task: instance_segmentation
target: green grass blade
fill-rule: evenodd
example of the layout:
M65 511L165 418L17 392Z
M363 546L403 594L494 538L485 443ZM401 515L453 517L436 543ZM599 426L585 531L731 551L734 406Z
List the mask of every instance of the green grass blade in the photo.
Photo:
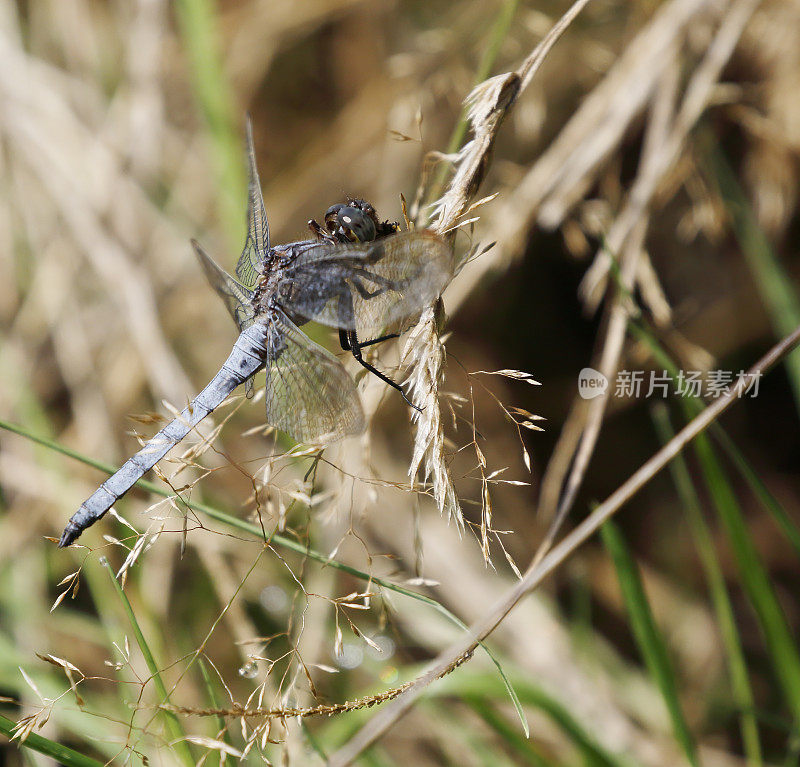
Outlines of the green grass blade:
M527 764L533 767L549 767L552 763L546 760L539 752L530 738L523 737L502 713L498 711L491 701L481 695L464 695L463 700L505 744L508 749L513 751L517 759L517 764Z
M303 736L309 745L322 761L323 764L327 763L328 757L321 741L310 727L305 719L301 718L299 723ZM375 759L375 755L368 749L362 757L363 760L365 756L368 763L380 763L380 758Z
M174 6L182 40L186 53L193 90L209 134L217 177L219 215L229 246L236 252L244 241L246 186L244 155L235 104L232 97L233 90L226 77L221 54L217 7L214 0L178 0Z
M670 464L669 468L686 516L699 557L703 568L721 637L730 676L733 702L739 713L739 726L747 764L759 767L763 762L755 710L755 706L740 638L722 570L717 557L712 535L703 516L701 505L683 456L680 452ZM666 444L674 435L666 405L660 404L653 409L653 417L657 433L662 444Z
M731 218L733 229L750 270L777 337L783 337L800 325L800 302L792 280L783 268L766 235L759 225L754 212L719 144L706 132L701 139L705 151L700 156L705 159L706 171L716 185L726 205ZM796 406L800 413L800 351L795 350L784 360L793 392Z
M31 733L24 741L11 741L20 748L28 748L50 757L58 764L64 767L104 767L104 763L76 751L35 733ZM16 723L10 719L0 714L0 733L11 740Z
M169 696L152 653L140 627L132 607L116 576L104 556L100 561L107 569L123 608L130 622L136 640L152 678L160 703L169 703ZM169 710L161 709L161 713L164 719L165 725L173 741L171 745L176 754L187 767L194 767L195 763L185 737L185 733L177 716Z
M731 438L717 422L708 430L739 471L764 509L768 512L793 548L800 558L800 530L752 467ZM690 408L689 413L695 413L696 409Z
M694 444L694 449L700 462L706 483L718 514L732 547L744 589L757 616L774 670L777 681L796 725L800 722L800 658L797 647L766 571L757 552L743 518L742 512L723 469L717 459L709 439L704 435L699 435Z
M485 81L489 76L504 41L508 33L519 3L518 0L506 0L496 18L489 36L489 42L476 72L475 81L476 85ZM462 112L450 138L446 151L447 154L455 154L461 147L468 129L468 107L464 105ZM440 162L426 197L426 201L428 205L436 201L441 195L448 172L448 165Z
M198 664L206 691L208 695L210 707L216 709L222 708L221 707L214 688L214 681L211 676L202 657L197 657ZM223 741L233 746L229 738L226 725L224 719L218 715L212 718L215 720L217 732L214 737L220 737L220 732ZM221 760L221 753L217 751L209 751L205 764L208 765L219 765Z
M617 526L612 522L606 522L601 529L602 539L613 560L635 638L650 673L661 693L670 716L674 735L690 763L696 767L699 763L695 743L684 717L678 694L678 685L665 643L657 627L636 565Z
M712 423L708 430L736 466L754 494L793 547L800 558L800 530L748 462L733 440L719 423ZM678 372L677 365L658 342L654 334L646 326L631 320L628 325L632 335L648 346L655 359L674 379ZM684 397L680 400L686 410L688 418L698 415L706 405L700 397Z
M800 527L792 521L790 517L749 464L741 452L719 423L713 423L709 428L709 432L721 446L739 470L745 480L766 511L770 514L796 552L800 557ZM629 317L628 328L630 333L649 348L655 360L675 379L679 368L658 341L654 332L645 324ZM686 397L681 399L691 416L697 416L705 406L705 402L699 397ZM618 264L612 254L611 273L618 289L635 304L635 299L621 282Z
M531 764L530 761L517 758L512 761L505 749L498 749L485 730L475 727L475 722L471 717L465 716L460 707L453 707L441 701L437 702L423 699L420 703L420 712L440 724L436 738L441 744L446 759L439 764L455 767L463 767L463 763L457 758L459 753L470 753L476 764L498 767L519 767L524 764ZM520 735L518 735L525 743L529 742ZM483 712L479 709L479 715Z
M627 767L633 763L627 758L610 752L596 740L595 736L584 727L563 704L541 687L531 682L530 677L518 669L513 672L513 684L525 706L538 709L551 719L563 732L587 764L599 767ZM476 698L484 700L498 700L502 691L497 682L496 677L483 672L469 670L457 675L450 675L429 689L426 694L438 696L455 696L459 698Z

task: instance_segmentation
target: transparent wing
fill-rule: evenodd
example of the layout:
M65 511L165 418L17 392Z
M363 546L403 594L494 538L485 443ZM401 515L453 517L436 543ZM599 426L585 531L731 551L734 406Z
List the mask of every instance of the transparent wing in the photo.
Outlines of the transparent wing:
M249 176L248 209L248 232L244 248L236 266L235 273L241 283L247 287L253 287L261 273L270 245L269 229L256 164L252 131L252 124L248 115L246 122L246 136Z
M266 370L266 414L267 422L290 435L299 442L330 442L362 433L365 427L365 420L356 386L341 364L327 351L310 340L281 311L274 311L270 321L269 359Z
M243 330L253 323L254 312L252 306L252 293L216 264L197 241L191 240L192 245L209 282L214 289L223 300L226 306L236 322L239 329Z
M377 337L388 329L395 329L413 317L439 295L453 275L452 249L440 236L428 231L400 233L368 243L349 245L320 244L301 253L283 272L281 285L277 292L281 304L292 314L337 328L355 330L363 340Z

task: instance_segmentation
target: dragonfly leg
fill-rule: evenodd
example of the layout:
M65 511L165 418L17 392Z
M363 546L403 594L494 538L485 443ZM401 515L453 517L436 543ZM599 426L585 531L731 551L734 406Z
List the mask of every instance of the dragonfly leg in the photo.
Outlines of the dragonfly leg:
M308 228L318 240L334 243L338 242L335 237L316 221L315 219L308 220Z
M401 333L390 333L374 339L365 342L359 341L359 347L363 348L388 340L399 337Z
M353 279L349 281L358 293L362 299L367 300L381 295L389 290L392 283L378 275L371 274L363 270L358 270L363 273L355 276L363 276L373 282L379 283L379 287L375 291L371 291L358 279Z
M366 369L375 375L381 380L399 392L408 405L419 412L422 412L420 408L413 404L409 399L400 385L378 370L372 365L364 360L361 354L361 348L363 345L358 340L355 331L340 331L340 340L343 346L346 341L355 359Z
M401 333L390 333L368 341L359 341L358 346L363 349L364 348L388 340L399 337ZM347 331L340 329L339 332L339 339L341 347L344 351L351 351L351 345L349 340Z

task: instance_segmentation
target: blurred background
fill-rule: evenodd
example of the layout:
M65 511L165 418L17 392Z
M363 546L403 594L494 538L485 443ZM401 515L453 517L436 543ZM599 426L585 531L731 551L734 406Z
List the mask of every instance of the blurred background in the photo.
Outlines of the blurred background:
M299 720L165 714L154 706L164 700L191 709L311 707L382 695L409 680L463 631L441 608L468 624L485 614L529 563L556 513L580 434L603 425L565 525L568 530L624 481L693 415L685 397L610 397L599 414L577 395L578 372L589 365L607 373L614 390L616 370L741 371L800 323L797 185L800 130L800 4L793 0L589 1L520 95L498 132L479 198L496 195L469 214L456 239L456 254L496 243L465 266L445 295L449 334L442 402L446 458L467 524L464 532L407 484L415 433L403 401L377 381L356 376L372 419L368 436L328 450L321 462L282 453L288 446L264 430L263 402L236 398L201 430L210 443L161 464L172 486L238 520L261 521L284 537L266 548L254 535L137 489L115 507L142 537L109 516L82 537L85 548L58 550L51 539L106 475L24 435L54 440L83 457L118 466L171 413L204 387L229 352L236 329L199 269L188 241L195 236L226 269L234 265L245 234L244 119L249 112L273 244L307 236L306 222L349 195L369 198L383 219L403 221L401 200L431 202L449 181L431 168L430 153L457 151L465 97L487 76L517 69L568 8L562 2L400 2L252 0L0 0L0 564L0 764L107 763L322 763L374 714L375 709ZM441 681L360 760L367 765L796 764L800 758L799 574L800 357L793 355L723 419L719 432L637 494L606 532L583 547L497 628L488 643L526 712L529 740L498 672L483 652ZM379 350L379 365L397 378L402 341ZM45 755L6 739L15 721ZM471 374L499 370L530 372L541 387L507 376ZM52 742L75 748L87 761L53 755ZM479 528L489 513L492 530L487 562ZM308 331L337 354L334 335L318 327ZM123 568L124 596L108 575Z

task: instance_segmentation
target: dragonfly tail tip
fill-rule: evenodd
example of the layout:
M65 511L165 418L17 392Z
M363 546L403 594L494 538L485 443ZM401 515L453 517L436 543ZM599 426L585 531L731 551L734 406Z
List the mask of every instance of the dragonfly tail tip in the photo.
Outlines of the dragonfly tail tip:
M58 545L59 548L64 548L70 545L79 537L81 530L71 523L65 527L60 538Z

